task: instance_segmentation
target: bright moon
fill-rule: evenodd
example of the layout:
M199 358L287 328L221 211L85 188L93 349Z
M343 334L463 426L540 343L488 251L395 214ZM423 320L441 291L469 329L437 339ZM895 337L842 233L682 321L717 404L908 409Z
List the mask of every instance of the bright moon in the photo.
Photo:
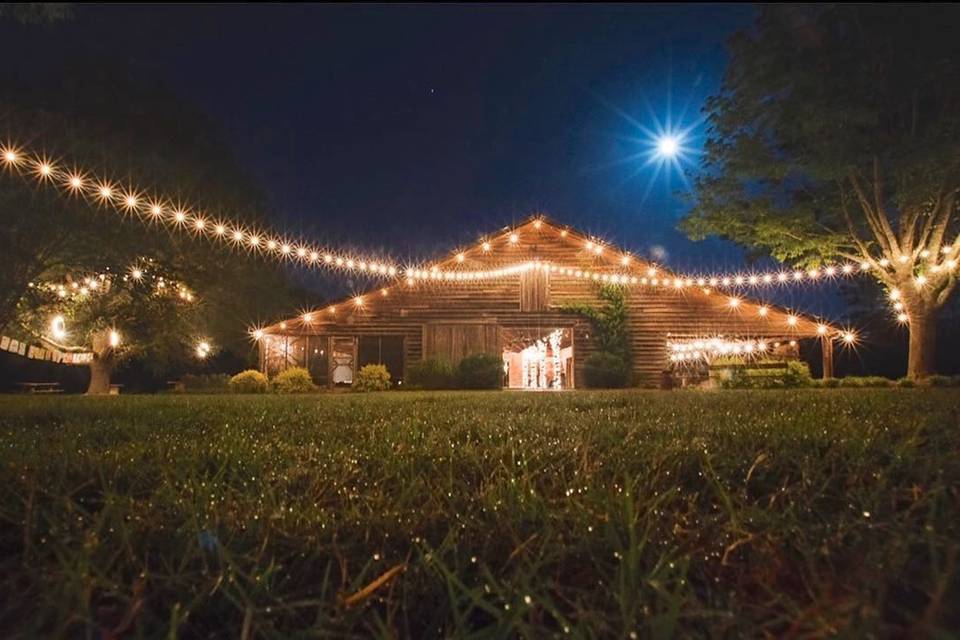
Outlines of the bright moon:
M657 145L658 153L664 157L672 157L677 154L679 147L677 139L673 136L666 135L661 137L658 141Z

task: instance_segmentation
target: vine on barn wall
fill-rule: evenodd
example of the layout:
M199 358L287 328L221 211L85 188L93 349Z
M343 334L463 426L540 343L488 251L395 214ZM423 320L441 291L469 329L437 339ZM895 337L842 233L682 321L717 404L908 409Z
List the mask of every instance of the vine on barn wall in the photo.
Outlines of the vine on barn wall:
M628 322L628 314L627 297L623 287L611 285L599 285L598 290L598 296L604 302L600 305L588 303L574 303L562 306L562 311L579 314L590 319L594 327L594 333L599 349L619 357L626 363L631 362Z

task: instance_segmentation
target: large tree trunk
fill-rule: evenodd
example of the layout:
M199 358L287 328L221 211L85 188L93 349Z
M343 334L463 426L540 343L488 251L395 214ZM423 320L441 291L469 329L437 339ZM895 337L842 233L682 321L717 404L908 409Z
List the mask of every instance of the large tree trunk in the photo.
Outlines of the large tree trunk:
M909 351L907 377L914 380L923 378L935 372L937 317L935 309L919 307L921 308L909 310L910 323L909 330Z
M113 368L112 357L108 356L105 358L95 353L94 359L90 363L89 367L91 376L87 391L87 395L102 395L109 394L110 390L111 373Z
M113 369L115 352L114 347L110 344L109 331L104 330L91 335L93 358L89 366L91 375L89 384L86 394L91 395L98 395L109 394L111 374Z

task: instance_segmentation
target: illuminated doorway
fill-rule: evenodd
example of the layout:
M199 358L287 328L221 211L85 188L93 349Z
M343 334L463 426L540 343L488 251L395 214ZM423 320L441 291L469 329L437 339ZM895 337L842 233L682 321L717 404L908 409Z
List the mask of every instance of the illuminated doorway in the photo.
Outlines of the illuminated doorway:
M574 388L572 331L568 328L546 329L502 329L504 379L506 388L514 389L541 390L558 390Z

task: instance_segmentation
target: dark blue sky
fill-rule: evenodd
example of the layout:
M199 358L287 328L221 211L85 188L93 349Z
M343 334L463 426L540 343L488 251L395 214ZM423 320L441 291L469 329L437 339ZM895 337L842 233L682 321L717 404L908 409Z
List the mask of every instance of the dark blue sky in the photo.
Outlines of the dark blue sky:
M649 255L653 247L664 246L672 266L722 267L738 264L738 256L714 243L689 244L674 228L683 211L683 183L676 171L656 177L642 159L623 161L647 148L633 139L642 134L616 108L645 127L669 116L689 124L698 120L704 99L718 87L725 60L724 43L733 31L750 23L754 11L746 6L600 6L368 6L241 5L237 6L77 6L71 23L31 29L33 41L55 57L85 49L130 58L169 77L171 83L227 128L232 145L285 220L278 225L293 231L308 230L319 241L344 241L373 250L382 247L399 256L424 256L539 211ZM695 148L702 142L702 125L688 141Z

